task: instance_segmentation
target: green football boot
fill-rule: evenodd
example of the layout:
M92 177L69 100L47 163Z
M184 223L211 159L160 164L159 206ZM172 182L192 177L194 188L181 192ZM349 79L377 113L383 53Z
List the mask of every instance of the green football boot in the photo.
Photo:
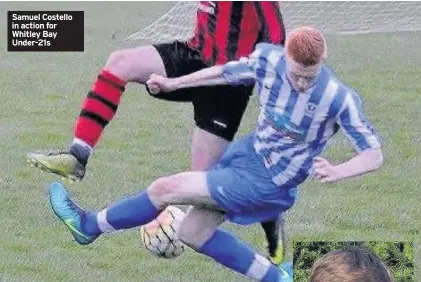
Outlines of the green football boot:
M27 162L42 170L62 176L62 178L75 182L81 181L84 177L85 173L85 166L71 153L67 151L52 151L45 153L29 153L27 156Z

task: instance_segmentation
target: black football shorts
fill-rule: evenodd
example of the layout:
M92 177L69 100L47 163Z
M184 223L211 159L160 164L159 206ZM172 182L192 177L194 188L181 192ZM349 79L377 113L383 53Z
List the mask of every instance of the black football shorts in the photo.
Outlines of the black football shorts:
M172 92L155 94L151 96L161 99L179 102L192 102L194 109L194 119L197 126L202 129L225 139L231 142L237 132L242 118L253 90L253 86L236 86L222 85L220 86L212 86L188 88L177 90ZM186 42L173 41L175 42L154 45L162 58L165 68L168 77L177 77L192 73L205 68L210 67L202 59L198 51L189 47Z

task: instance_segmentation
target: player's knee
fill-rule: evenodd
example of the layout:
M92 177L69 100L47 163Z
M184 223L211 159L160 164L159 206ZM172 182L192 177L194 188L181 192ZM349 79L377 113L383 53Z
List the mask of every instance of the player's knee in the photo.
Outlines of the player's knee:
M106 65L107 68L112 69L119 69L123 67L125 67L123 66L129 62L128 58L130 54L130 51L127 49L121 49L123 50L118 50L111 53L111 54L108 58Z
M163 207L167 204L170 204L166 202L170 199L172 194L176 193L177 190L180 185L180 179L175 176L170 176L168 177L163 177L159 178L152 183L149 187L148 189L148 193L152 201L156 204L161 207Z
M108 58L105 68L111 71L122 79L127 81L131 81L136 79L139 75L140 69L141 64L136 60L133 59L136 57L136 52L139 52L139 50L133 49L124 49L118 50L113 52Z

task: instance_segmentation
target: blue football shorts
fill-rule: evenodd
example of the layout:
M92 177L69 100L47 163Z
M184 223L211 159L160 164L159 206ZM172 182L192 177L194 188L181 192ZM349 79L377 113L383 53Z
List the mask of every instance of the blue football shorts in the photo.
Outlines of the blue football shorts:
M281 213L292 207L296 199L298 186L297 185L281 187L275 184L272 180L272 175L265 166L263 160L255 151L253 144L253 135L249 135L244 138L230 144L218 163L207 173L207 182L210 193L212 197L222 208L226 214L226 219L235 223L246 225L260 222L264 222L277 219Z

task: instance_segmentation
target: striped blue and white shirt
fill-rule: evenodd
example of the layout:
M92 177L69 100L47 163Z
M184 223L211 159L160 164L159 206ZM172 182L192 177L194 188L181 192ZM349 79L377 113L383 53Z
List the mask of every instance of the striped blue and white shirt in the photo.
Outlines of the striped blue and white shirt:
M311 173L313 158L321 154L328 140L341 128L357 152L372 148L379 148L381 144L373 126L369 123L363 112L361 99L354 91L339 80L327 67L323 66L312 87L305 92L298 92L291 87L286 75L286 62L282 47L265 43L260 43L249 57L225 64L223 68L223 75L229 84L256 84L260 100L260 112L257 127L254 133L254 147L258 155L262 157L266 167L271 173L274 182L280 186L302 183Z

